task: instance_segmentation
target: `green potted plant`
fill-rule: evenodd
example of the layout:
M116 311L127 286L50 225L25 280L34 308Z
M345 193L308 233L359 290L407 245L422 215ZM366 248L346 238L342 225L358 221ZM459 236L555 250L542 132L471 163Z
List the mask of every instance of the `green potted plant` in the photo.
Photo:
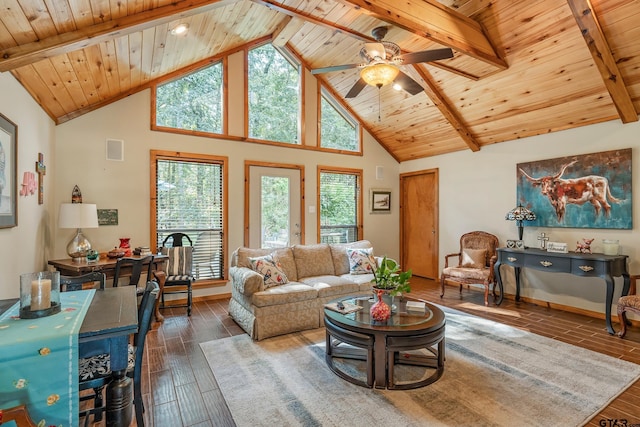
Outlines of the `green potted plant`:
M374 278L372 281L374 290L378 289L383 290L391 296L395 296L402 293L410 293L410 287L409 280L412 275L412 271L409 270L402 272L397 262L384 256L382 260L374 272Z

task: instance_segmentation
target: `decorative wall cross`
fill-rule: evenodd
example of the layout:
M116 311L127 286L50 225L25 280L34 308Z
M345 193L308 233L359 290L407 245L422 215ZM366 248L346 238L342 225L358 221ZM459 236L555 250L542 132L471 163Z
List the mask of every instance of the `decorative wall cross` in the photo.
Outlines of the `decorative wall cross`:
M44 190L44 175L46 175L46 167L44 164L44 157L42 153L38 153L38 160L35 165L36 171L38 174L38 204L43 204Z
M543 232L536 238L540 241L540 245L541 249L545 249L546 247L546 243L549 239L549 237Z

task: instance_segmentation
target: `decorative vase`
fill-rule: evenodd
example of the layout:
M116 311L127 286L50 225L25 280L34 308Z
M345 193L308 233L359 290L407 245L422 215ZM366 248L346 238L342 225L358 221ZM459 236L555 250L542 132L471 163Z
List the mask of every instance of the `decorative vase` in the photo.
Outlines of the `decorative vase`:
M132 251L130 245L130 238L119 238L120 242L120 244L119 248L123 250L124 252L124 256L128 257L132 256Z
M395 297L391 294L389 290L385 289L378 289L380 288L373 287L374 300L377 301L380 299L379 292L383 293L381 299L391 308L391 312L393 315L396 311L396 306L394 302Z
M383 297L384 291L378 290L377 292L378 300L371 306L370 311L370 316L374 321L383 322L387 321L391 316L391 309L389 305L384 302Z

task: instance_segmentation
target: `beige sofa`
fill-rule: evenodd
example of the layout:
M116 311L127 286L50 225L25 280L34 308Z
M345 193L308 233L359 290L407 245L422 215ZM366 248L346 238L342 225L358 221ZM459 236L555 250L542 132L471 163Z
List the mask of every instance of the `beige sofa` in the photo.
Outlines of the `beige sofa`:
M329 301L348 295L367 295L371 293L373 274L351 274L347 248L372 248L371 242L364 240L346 244L331 244L297 245L290 247L275 249L253 249L242 247L237 249L232 256L229 270L232 287L232 297L229 304L229 314L254 340L261 340L273 336L309 329L317 328L323 325L323 305ZM249 258L261 257L269 254L281 264L288 279L288 283L266 288L263 275L253 270Z

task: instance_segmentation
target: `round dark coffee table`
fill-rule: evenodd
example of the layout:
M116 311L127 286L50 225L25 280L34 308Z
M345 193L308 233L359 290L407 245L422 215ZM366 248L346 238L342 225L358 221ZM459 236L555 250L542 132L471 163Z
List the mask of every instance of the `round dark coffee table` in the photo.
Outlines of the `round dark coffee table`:
M360 310L344 314L326 307L324 309L324 319L326 331L326 362L330 369L344 379L357 385L380 388L399 389L411 389L421 387L434 382L440 378L444 370L445 350L445 315L438 307L425 301L406 297L397 303L397 310L387 322L382 323L373 321L368 313L373 300L366 297L348 297L333 301L327 305L340 301L348 307L352 305L362 306ZM366 380L364 381L339 368L335 362L337 358L366 360ZM397 382L394 373L396 365L412 365L426 368L425 375L414 381ZM407 311L407 301L425 305L423 310L411 308ZM433 370L432 374L427 376L428 370ZM419 353L415 350L426 350Z

